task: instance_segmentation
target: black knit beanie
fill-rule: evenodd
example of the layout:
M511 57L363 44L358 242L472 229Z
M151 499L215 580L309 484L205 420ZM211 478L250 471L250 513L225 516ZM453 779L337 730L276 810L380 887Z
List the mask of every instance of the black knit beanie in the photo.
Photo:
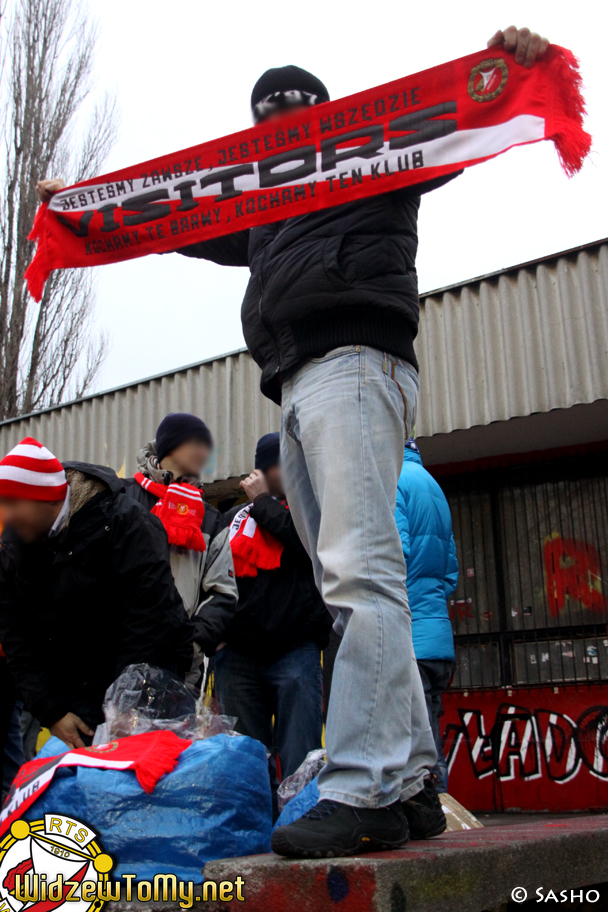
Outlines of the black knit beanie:
M315 76L302 68L292 65L282 67L269 69L259 78L253 89L251 97L251 105L254 123L258 123L266 118L271 112L284 110L296 105L315 105L329 100L328 88Z
M264 472L269 468L279 464L280 460L280 436L279 432L273 432L265 435L260 438L256 446L255 463L255 468Z
M201 419L194 415L187 413L171 413L165 416L159 425L156 434L156 455L159 462L180 445L191 440L198 440L213 448L213 441L209 428Z

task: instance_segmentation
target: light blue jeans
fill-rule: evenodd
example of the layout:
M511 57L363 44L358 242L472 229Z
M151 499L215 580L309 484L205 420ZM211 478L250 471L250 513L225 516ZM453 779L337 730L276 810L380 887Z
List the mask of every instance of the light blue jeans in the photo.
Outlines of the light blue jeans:
M286 493L297 530L313 562L316 582L343 638L335 662L326 733L328 763L318 778L321 797L360 807L382 807L417 794L437 759L420 676L413 651L404 557L394 517L397 487L405 442L415 423L419 378L411 364L366 346L345 346L308 362L283 384L281 451Z

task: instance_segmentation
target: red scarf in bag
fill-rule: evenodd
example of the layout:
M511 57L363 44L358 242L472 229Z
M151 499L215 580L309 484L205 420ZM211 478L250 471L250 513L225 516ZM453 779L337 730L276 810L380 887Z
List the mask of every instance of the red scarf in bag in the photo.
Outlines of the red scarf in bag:
M173 483L167 486L153 481L140 473L135 473L135 480L146 490L160 498L150 512L159 517L167 533L169 544L190 550L201 552L207 550L201 527L204 516L204 505L200 490L193 485L185 483Z
M489 159L517 145L553 139L563 168L570 176L581 168L592 138L582 129L584 106L577 60L570 51L553 44L531 70L515 63L513 55L498 48L491 48L357 94L309 108L228 136L68 187L40 207L29 239L38 241L35 256L26 273L30 293L39 301L48 275L56 268L93 266L166 251L436 178Z
M266 530L260 527L250 514L251 504L238 511L231 523L229 534L235 573L237 577L256 577L259 570L274 570L280 567L283 545Z
M141 787L150 794L160 778L174 769L181 753L193 742L180 738L171 731L159 730L123 738L105 744L72 750L59 756L35 759L23 765L14 780L0 815L0 838L8 830L14 820L18 819L33 802L38 798L51 782L57 769L66 766L79 766L118 770L133 770Z

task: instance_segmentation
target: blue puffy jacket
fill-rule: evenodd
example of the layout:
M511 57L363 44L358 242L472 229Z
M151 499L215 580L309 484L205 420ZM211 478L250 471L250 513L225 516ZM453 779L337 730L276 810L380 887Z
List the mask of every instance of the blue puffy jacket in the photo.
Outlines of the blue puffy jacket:
M449 505L439 485L423 467L419 453L406 447L404 462L398 484L396 514L396 519L407 567L407 586L412 618L413 641L416 658L431 660L454 660L454 646L452 629L447 607L447 599L457 586L458 566Z

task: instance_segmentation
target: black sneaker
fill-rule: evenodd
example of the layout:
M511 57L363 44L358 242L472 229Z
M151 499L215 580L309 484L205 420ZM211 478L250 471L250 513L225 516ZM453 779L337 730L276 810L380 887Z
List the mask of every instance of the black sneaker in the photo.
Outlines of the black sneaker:
M411 798L401 802L402 807L409 825L411 839L418 840L438 836L446 830L447 822L436 787L431 779L426 779L422 790Z
M273 851L278 854L298 858L313 858L349 856L365 852L392 849L404 846L409 840L408 824L400 800L385 808L364 808L351 806L331 800L321 800L318 804L299 819L274 831L271 842Z

